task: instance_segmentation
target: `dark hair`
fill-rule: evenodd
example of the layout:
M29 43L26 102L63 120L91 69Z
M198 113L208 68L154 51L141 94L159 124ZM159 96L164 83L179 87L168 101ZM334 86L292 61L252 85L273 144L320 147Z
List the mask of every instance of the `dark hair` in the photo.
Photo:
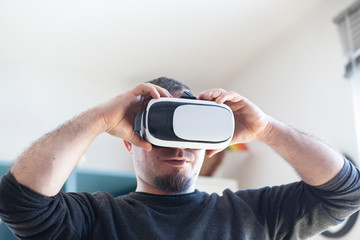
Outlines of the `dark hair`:
M171 93L171 92L175 92L185 90L183 89L190 91L190 89L188 86L181 82L174 79L169 78L165 77L160 77L158 78L147 82L158 86L159 86L167 90Z

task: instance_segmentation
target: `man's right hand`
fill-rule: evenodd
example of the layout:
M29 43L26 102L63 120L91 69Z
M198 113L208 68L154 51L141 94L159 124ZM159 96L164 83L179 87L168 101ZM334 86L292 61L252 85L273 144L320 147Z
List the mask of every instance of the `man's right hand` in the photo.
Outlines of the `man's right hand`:
M133 131L133 125L134 119L138 111L145 106L151 98L168 97L172 96L165 90L151 84L140 84L134 88L116 97L81 114L38 140L24 152L10 170L18 182L30 188L39 193L49 196L53 196L58 193L83 154L94 139L102 132L107 132L130 142L149 151L151 150L151 144L145 141Z
M98 106L94 109L99 112L103 125L104 131L105 131L114 136L121 138L147 150L147 151L151 151L152 145L144 140L137 134L133 131L133 125L136 114L142 109L145 108L148 103L152 98L167 97L172 97L170 93L167 90L155 85L148 83L143 83L138 85L133 89L114 98L105 103Z

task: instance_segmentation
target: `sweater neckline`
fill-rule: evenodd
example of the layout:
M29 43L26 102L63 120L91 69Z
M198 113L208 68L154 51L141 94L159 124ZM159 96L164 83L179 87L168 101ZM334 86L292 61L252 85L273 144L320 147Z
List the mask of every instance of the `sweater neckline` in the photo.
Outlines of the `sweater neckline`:
M173 206L174 204L177 205L182 205L199 201L201 201L204 195L204 193L199 191L200 190L196 190L193 192L184 194L172 195L162 195L154 194L143 192L133 192L127 195L129 197L133 199L135 199L145 203L154 203L158 204L161 203L165 205L169 205Z

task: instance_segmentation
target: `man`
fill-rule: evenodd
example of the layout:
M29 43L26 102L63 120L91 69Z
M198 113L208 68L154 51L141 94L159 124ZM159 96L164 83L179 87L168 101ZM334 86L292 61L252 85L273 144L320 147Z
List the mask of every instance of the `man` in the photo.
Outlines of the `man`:
M188 87L177 81L166 78L160 78L147 83L141 84L105 103L88 110L41 138L21 155L8 174L3 177L0 186L0 216L19 238L30 239L252 239L305 239L341 222L345 218L360 208L360 172L340 154L322 142L287 126L267 115L247 99L234 92L228 92L222 89L210 89L199 94L198 99L213 101L227 104L235 115L235 131L231 144L256 140L266 143L292 165L301 177L303 181L277 187L232 192L226 189L222 197L215 194L209 195L195 189L194 183L199 173L205 154L211 156L220 150L165 148L153 146L134 132L133 125L135 115L146 106L150 98L169 97L179 97ZM132 155L138 183L136 192L114 198L106 193L63 193L59 191L82 155L94 138L103 131L123 139L127 149Z

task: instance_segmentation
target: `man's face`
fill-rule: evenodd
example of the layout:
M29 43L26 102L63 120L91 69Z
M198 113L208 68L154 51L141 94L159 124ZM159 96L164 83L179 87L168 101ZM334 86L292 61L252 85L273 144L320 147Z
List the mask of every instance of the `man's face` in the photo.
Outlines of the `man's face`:
M204 158L205 150L184 149L176 148L162 148L153 146L152 152L147 152L142 148L137 147L133 145L132 150L135 170L138 181L138 189L141 189L141 184L146 185L145 187L149 187L152 191L161 190L157 193L169 194L174 193L185 193L194 191L194 184L200 171Z
M133 155L134 166L138 182L138 186L137 190L162 194L167 194L186 193L194 191L194 184L200 171L205 155L205 150L194 149L172 148L159 147L153 146L152 151L151 152L147 152L142 148L131 145L131 149L127 148ZM181 96L183 91L171 92L172 96L177 98Z

